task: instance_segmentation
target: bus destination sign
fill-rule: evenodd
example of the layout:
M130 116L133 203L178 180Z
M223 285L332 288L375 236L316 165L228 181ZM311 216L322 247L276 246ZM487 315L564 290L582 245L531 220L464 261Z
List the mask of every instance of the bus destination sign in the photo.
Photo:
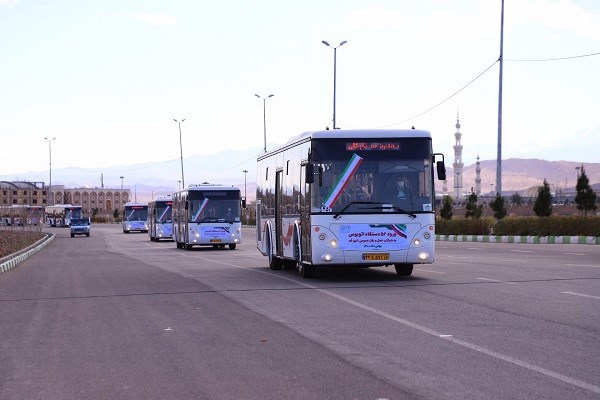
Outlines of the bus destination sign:
M346 151L377 151L400 150L400 144L392 142L346 142Z

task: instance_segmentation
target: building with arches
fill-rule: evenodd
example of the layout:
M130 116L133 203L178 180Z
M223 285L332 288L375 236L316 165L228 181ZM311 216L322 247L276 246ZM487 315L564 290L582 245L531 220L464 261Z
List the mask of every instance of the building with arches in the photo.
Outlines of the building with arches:
M67 188L63 185L53 185L51 189L42 182L16 182L0 181L0 205L8 206L13 205L28 205L45 206L49 204L69 204L82 206L83 210L85 214L91 214L95 208L98 214L105 215L113 214L115 209L121 212L124 206L131 198L129 189L85 188Z

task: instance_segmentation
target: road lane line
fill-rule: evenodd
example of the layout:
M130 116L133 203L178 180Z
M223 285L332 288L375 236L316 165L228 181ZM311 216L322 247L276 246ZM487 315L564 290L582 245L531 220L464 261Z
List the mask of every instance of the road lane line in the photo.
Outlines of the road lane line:
M560 293L567 294L583 297L596 299L599 300L600 300L600 296L596 296L584 294L573 292L568 291L564 291Z
M463 340L461 340L407 320L400 318L378 309L366 305L329 291L322 289L315 289L321 292L358 307L407 326L411 327L420 331L454 343L464 347L524 368L584 389L600 394L600 387L580 380L521 360L486 348Z
M576 264L565 264L566 266L577 267L585 267L596 268L600 268L600 265L594 265Z
M475 279L482 280L492 282L504 282L499 280L494 279L484 278L477 278Z
M415 268L415 271L427 272L431 273L442 274L446 275L447 273L445 272L430 270L418 268Z
M510 250L511 252L524 253L532 253L535 251L527 250Z

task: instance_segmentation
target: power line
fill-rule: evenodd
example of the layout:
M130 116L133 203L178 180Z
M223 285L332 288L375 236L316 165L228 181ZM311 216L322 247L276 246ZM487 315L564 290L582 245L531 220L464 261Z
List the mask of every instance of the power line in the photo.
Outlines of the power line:
M483 75L497 63L500 59L497 59L488 67L482 72L469 82L461 88L437 104L422 112L410 118L404 120L397 123L382 126L382 128L398 125L416 118L420 116L425 114L441 105L449 100L455 96L469 86Z
M600 55L600 52L595 52L597 53L592 53L580 55L556 58L536 59L506 59L503 61L518 62L538 62L557 61L574 59L579 58L595 56Z

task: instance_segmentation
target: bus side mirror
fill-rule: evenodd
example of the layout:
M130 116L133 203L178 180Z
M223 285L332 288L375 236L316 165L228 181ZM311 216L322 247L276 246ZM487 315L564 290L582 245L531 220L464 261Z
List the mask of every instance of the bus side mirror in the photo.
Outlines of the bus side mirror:
M240 204L242 204L242 208L245 209L246 209L246 199L244 199L246 198L242 199L242 203Z
M439 180L446 180L446 171L444 161L437 161L436 163L437 175Z
M307 184L311 184L314 183L314 166L312 163L308 163L305 167L305 181Z
M441 156L442 160L436 162L436 166L437 174L439 180L446 180L446 172L444 159L444 155L441 153L434 153L433 156L433 161L435 161L435 157L437 156Z

